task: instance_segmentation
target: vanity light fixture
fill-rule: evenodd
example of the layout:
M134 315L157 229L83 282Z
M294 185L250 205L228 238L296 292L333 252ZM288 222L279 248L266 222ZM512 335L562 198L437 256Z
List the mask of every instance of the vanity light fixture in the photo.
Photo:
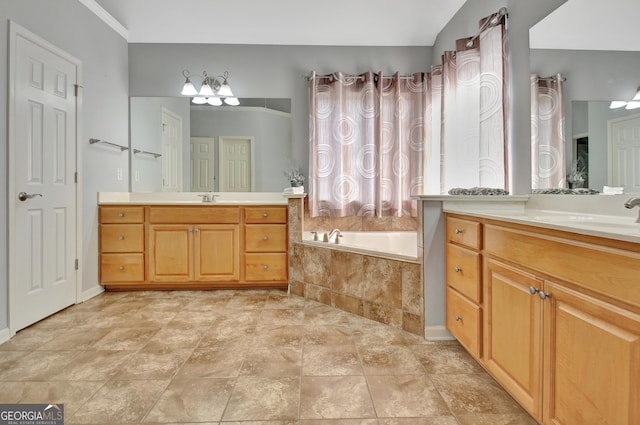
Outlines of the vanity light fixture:
M224 103L228 105L235 106L240 104L238 99L233 93L228 82L229 73L225 70L224 74L216 77L210 77L205 70L202 75L196 74L191 74L186 68L182 73L185 78L185 82L182 89L181 94L187 96L193 96L192 103L197 104L209 104L214 106L218 106ZM198 91L190 79L195 76L199 77L201 81L200 89Z
M631 101L611 101L609 108L614 109L624 108L628 110L636 109L640 108L640 89L639 87Z

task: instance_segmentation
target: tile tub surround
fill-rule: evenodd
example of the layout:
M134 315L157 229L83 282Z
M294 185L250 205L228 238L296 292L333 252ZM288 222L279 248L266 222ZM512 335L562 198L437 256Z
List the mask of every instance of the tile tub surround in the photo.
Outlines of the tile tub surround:
M456 342L430 343L414 335L280 290L108 292L58 313L22 331L0 346L0 403L40 403L52 399L65 405L65 424L179 424L194 423L226 425L536 425L533 421Z
M424 296L422 280L422 267L420 263L388 259L361 254L333 250L294 242L291 292L295 294L397 328L419 335L424 334Z

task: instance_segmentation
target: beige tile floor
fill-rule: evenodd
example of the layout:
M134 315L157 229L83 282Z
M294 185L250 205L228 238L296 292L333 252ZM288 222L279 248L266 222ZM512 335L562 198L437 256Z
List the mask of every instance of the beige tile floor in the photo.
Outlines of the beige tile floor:
M252 291L203 291L106 293L54 315L22 331L0 347L0 403L65 403L65 424L192 423L239 425L536 425L533 421L457 343L430 343L418 337L348 313L277 290Z

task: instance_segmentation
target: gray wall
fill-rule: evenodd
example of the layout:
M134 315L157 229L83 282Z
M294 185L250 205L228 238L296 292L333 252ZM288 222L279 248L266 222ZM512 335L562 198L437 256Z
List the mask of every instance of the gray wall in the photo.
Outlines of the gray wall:
M215 148L216 159L218 154L220 136L254 137L254 160L253 169L255 186L254 190L258 192L280 192L289 184L284 175L282 170L289 169L291 161L291 114L271 110L264 108L237 107L221 109L193 106L191 112L191 137L216 137ZM215 190L219 190L219 173L216 166L214 173L216 177Z
M390 73L397 71L403 74L429 70L431 63L432 47L354 47L308 46L238 45L172 44L129 44L129 79L131 96L178 96L184 82L181 72L185 69L197 74L205 70L211 75L221 74L226 70L230 72L229 83L237 97L291 98L292 104L292 159L308 170L308 83L303 77L313 70L321 74L339 71L350 73L359 73L372 70Z
M90 293L98 289L97 244L97 191L126 191L128 187L128 154L112 149L88 144L88 138L100 138L123 144L128 144L128 61L127 42L76 0L43 1L39 0L2 0L0 6L0 81L7 82L8 40L8 19L13 21L47 40L82 61L83 71L83 101L78 158L80 163L79 170L82 188L82 216L83 244L77 249L82 256L83 290ZM0 257L0 331L8 326L8 292L7 256ZM0 175L7 177L7 102L0 102L0 132L3 136L0 143ZM0 188L0 244L7 252L7 187L4 183ZM0 85L0 98L7 99L7 84ZM122 168L124 173L122 182L116 179L116 168Z

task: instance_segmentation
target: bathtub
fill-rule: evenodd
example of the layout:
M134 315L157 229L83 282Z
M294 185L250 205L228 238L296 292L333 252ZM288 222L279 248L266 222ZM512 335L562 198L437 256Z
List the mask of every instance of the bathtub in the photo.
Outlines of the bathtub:
M349 231L341 231L342 237L338 238L338 244L334 243L336 239L335 235L329 242L322 242L324 232L318 232L318 241L313 240L314 236L312 232L308 231L303 231L303 243L310 245L323 247L336 250L358 253L368 255L412 261L418 261L417 254L417 232L413 231L371 231L367 232Z

